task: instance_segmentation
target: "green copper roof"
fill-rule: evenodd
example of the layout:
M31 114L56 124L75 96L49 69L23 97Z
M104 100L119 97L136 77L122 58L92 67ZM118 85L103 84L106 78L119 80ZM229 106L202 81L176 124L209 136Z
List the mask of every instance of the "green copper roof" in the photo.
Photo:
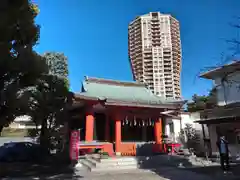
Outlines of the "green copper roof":
M147 88L146 88L144 84L142 84L134 82L123 82L119 81L109 80L94 78L87 78L83 81L82 92L78 95L84 96L90 98L96 98L102 100L121 102L128 102L142 104L148 104L159 105L173 103L173 101L170 101L155 95Z

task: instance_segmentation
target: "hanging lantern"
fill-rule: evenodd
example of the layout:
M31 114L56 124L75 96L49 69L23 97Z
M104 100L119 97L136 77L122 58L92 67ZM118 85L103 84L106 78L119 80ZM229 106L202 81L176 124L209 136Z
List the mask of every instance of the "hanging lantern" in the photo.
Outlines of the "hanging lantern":
M143 119L142 121L142 125L144 128L145 124L145 121Z
M151 126L151 118L149 118L149 126Z
M123 127L125 125L125 121L123 119L122 123Z

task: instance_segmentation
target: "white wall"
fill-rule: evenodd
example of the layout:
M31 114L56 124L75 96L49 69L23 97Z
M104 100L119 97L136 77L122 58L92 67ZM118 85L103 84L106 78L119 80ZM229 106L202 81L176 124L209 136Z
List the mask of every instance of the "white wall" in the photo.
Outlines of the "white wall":
M169 118L171 117L167 118L166 119L165 134L169 136L173 136L172 140L176 141L174 142L179 142L179 136L181 129L185 128L186 126L186 124L191 124L198 132L200 136L199 149L199 151L203 151L204 149L204 143L203 138L202 127L200 124L193 122L199 119L200 115L199 113L187 113L183 112L180 116L181 116L181 120L179 119ZM170 134L170 130L169 123L173 123L174 129L174 134ZM210 136L208 135L208 131L207 129L205 130L206 136Z
M174 136L174 140L177 141L178 141L178 139L180 132L182 128L186 127L186 124L194 124L192 119L191 118L189 113L183 113L179 116L181 116L181 119L175 119L170 117L166 118L165 130L166 134L166 135L170 136ZM171 134L170 131L170 127L169 123L170 124L173 123L174 134Z
M165 135L169 135L167 136L170 137L171 140L175 142L178 142L178 138L181 128L181 120L179 119L175 119L168 117L170 118L166 118L165 125ZM173 125L173 131L175 132L171 133L170 130L170 126L171 122Z
M222 106L228 104L238 102L240 102L240 72L236 72L232 74L231 74L228 76L226 81L223 86L223 83L221 83L221 78L216 78L214 81L216 88L217 86L217 91L218 105Z

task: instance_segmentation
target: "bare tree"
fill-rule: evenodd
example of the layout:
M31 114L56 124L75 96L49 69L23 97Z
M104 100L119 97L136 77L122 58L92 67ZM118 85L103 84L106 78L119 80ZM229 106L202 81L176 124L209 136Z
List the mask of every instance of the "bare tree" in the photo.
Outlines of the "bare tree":
M223 68L225 67L227 63L234 61L237 63L240 63L240 17L234 17L235 21L234 23L230 23L230 26L235 29L236 29L236 37L229 40L225 40L229 45L230 46L229 49L230 55L229 55L225 53L221 53L221 57L220 62L218 60L218 62L215 66L207 67L203 68L205 69L201 69L200 74L203 72L209 71L218 68ZM237 70L233 72L225 71L227 72L223 72L223 76L221 77L220 84L217 85L213 88L218 88L219 86L223 88L224 99L226 106L228 103L228 95L227 88L231 87L234 84L239 84L237 87L240 92L240 80L233 79L231 78L234 73L240 71L240 67L239 69L235 69Z

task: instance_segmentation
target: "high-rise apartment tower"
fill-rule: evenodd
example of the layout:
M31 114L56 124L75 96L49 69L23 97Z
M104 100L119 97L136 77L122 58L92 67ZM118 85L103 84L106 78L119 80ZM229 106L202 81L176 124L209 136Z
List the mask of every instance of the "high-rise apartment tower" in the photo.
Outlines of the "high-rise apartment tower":
M179 22L175 18L168 14L162 14L158 12L151 12L151 13L137 17L136 19L129 24L128 33L128 41L129 57L132 69L133 76L136 81L144 83L157 95L164 97L168 99L180 99L181 97L180 83L181 61L181 44L180 37Z

